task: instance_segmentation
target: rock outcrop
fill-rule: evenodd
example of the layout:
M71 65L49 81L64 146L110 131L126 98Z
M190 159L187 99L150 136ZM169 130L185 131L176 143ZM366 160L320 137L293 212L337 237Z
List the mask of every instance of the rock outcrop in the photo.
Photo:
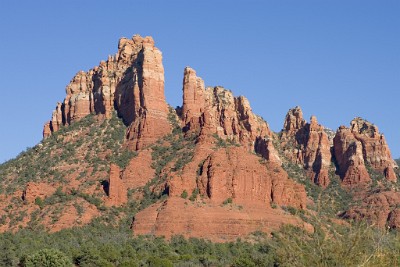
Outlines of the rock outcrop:
M40 160L49 165L30 177L20 164L8 170L4 188L16 179L33 179L39 183L30 182L13 194L23 199L31 212L39 208L45 225L52 227L51 231L88 223L91 219L102 214L104 210L97 205L101 200L108 206L125 206L130 201L140 201L141 210L135 216L132 226L134 234L180 235L210 239L214 241L229 241L246 236L255 231L271 232L286 224L296 225L312 231L312 227L283 208L288 207L303 210L313 201L307 196L305 187L293 180L303 176L290 177L284 168L290 162L302 167L311 181L324 188L330 184L329 171L333 172L332 157L345 188L358 205L354 205L342 216L352 219L365 219L379 226L400 227L400 195L397 191L395 165L384 137L375 125L359 118L353 120L349 128L342 126L334 133L320 125L314 115L306 122L300 107L295 107L288 112L280 135L273 133L262 118L254 114L247 99L243 96L235 97L232 92L220 86L206 88L202 80L190 66L184 69L182 107L175 110L167 105L164 92L164 71L161 52L156 48L152 38L135 35L132 39L120 38L118 52L87 72L79 71L66 88L66 96L63 102L58 103L43 131L44 138L90 115L96 115L92 128L70 127L71 131L62 131L54 143L52 139L42 143L48 146L45 150L38 146L33 153L25 153L24 157ZM48 214L52 207L38 207L44 199L56 193L55 197L65 197L65 203L55 203L64 209L59 221L54 223ZM128 149L139 151L128 158L118 149ZM97 182L109 174L109 181L103 183L104 192ZM121 167L112 163L107 174L109 159L117 159ZM116 113L124 122L112 119L103 123L103 119L110 119ZM319 197L330 194L336 184L332 182L332 186ZM56 191L57 185L51 179L63 185L62 192ZM377 174L387 178L371 182ZM2 213L11 212L3 202ZM0 199L10 201L11 195ZM12 229L11 224L0 229ZM55 161L47 161L48 157L54 157ZM14 228L26 226L25 222Z
M361 200L361 204L353 207L343 215L344 218L356 220L366 220L370 223L380 227L390 226L388 227L393 228L400 228L400 193L391 191L387 191L385 192L381 192L375 193Z
M122 38L119 42L117 55L109 56L108 61L101 61L100 65L86 72L79 71L66 88L67 96L62 104L58 104L52 116L52 120L44 126L43 137L48 137L50 132L56 132L61 125L68 125L90 114L97 114L109 118L115 109L129 127L127 134L128 144L131 148L138 150L151 143L170 131L170 125L167 118L168 114L168 106L165 100L164 89L164 72L161 53L154 45L154 40L150 37L142 38L136 34L132 39Z
M116 165L111 163L110 167L110 171L108 189L108 199L107 204L111 206L119 206L124 204L127 203L127 190L121 178L121 172L120 168Z
M334 150L336 162L338 167L337 172L340 176L343 182L343 184L352 186L353 185L358 185L368 183L371 179L365 166L364 158L362 152L362 146L361 142L357 140L351 130L343 126L341 126L338 130L334 139Z
M155 174L155 170L152 167L153 160L152 162L151 150L141 150L137 156L133 158L122 172L121 174L121 178L124 185L127 190L130 189L142 187L146 185L150 180L154 178Z
M302 111L300 107L296 107L289 110L286 116L283 129L281 133L281 146L286 157L294 163L302 165L307 172L311 180L322 187L326 187L329 183L329 177L328 173L331 162L331 144L323 126L319 125L315 116L312 116L309 124L304 120Z
M257 116L253 113L248 100L244 96L234 97L232 92L221 87L213 87L204 88L204 83L201 78L197 77L195 71L188 67L184 70L183 91L182 119L185 131L190 132L200 132L200 139L204 140L216 135L224 140L228 140L239 143L247 147L250 151L254 151L254 143L257 137L273 136L268 124L262 118Z
M386 142L384 135L380 133L377 127L369 122L361 118L355 118L351 123L351 130L357 140L361 142L363 149L363 156L366 162L375 170L384 174L387 180L394 182L396 182L397 178L394 169L398 167L391 155L390 150Z
M360 118L356 118L350 123L351 127L349 128L342 126L339 128L334 139L334 152L338 168L338 172L342 179L344 184L349 185L355 185L368 183L371 179L366 166L368 166L385 176L388 181L396 182L397 178L393 168L398 168L396 163L392 158L388 147L383 135L379 133L378 128L374 125Z
M248 153L242 148L236 147L229 149L220 149L209 156L199 168L200 168L197 184L200 194L206 196L211 200L215 202L220 203L227 199L232 198L238 203L249 203L259 202L269 207L272 203L282 206L290 206L301 209L305 208L306 198L304 187L295 183L289 179L285 171L278 165L270 164L263 166L255 156Z
M247 235L257 230L269 232L278 228L285 223L299 225L298 219L283 214L281 209L272 207L289 206L301 209L306 209L306 193L303 186L292 181L279 164L267 161L260 163L260 158L248 152L246 148L233 146L228 148L221 148L216 151L210 150L199 142L193 160L180 171L168 180L169 195L168 200L154 205L138 213L133 224L133 230L135 234L149 234L164 235L168 237L178 234L189 236L208 238L217 241L230 240ZM205 160L199 160L205 156Z
M205 238L215 242L223 242L234 241L238 238L245 238L253 232L260 231L269 233L280 228L284 224L292 224L303 228L309 231L313 231L313 227L297 218L285 213L280 209L273 209L257 204L249 206L244 205L240 206L235 204L215 205L205 202L196 201L194 202L177 197L170 197L166 201L156 204L137 214L132 228L134 235L144 235L151 234L170 238L175 235L182 235L186 237L190 237Z
M35 203L36 198L40 198L42 200L43 200L47 197L51 196L56 190L56 186L52 184L44 183L40 183L28 182L25 189L23 192L22 199L27 203Z

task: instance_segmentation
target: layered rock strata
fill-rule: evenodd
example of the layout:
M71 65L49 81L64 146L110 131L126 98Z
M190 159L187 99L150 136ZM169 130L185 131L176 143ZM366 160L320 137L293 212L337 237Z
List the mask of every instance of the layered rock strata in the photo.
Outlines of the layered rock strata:
M339 128L334 139L334 153L339 173L345 185L351 185L364 184L369 182L371 178L367 170L367 166L380 173L385 176L388 181L397 182L397 177L393 169L398 167L395 161L392 159L390 151L383 135L379 133L378 128L374 125L363 119L359 118L355 118L350 124L350 128L343 126Z
M281 146L286 157L296 164L302 165L307 172L311 180L322 187L326 187L329 183L329 177L328 173L331 162L331 144L323 126L318 123L316 117L312 116L309 124L304 120L302 111L300 107L295 107L287 113L280 139L281 141Z
M170 131L170 125L167 118L168 114L168 106L165 100L164 89L164 71L162 63L162 54L154 45L154 40L150 37L142 38L136 34L132 39L122 38L119 42L117 55L109 56L108 61L101 61L100 65L86 72L81 71L74 77L66 88L66 97L63 103L59 103L53 113L52 120L45 125L43 133L44 137L48 137L52 132L56 132L61 125L68 125L90 114L104 115L108 119L112 114L113 110L117 111L129 127L127 137L129 146L134 149L141 149Z
M250 151L254 151L254 143L257 137L261 137L272 136L272 133L267 123L261 117L257 116L253 113L248 100L244 96L234 97L232 92L221 87L211 87L205 88L203 80L196 76L196 72L192 69L188 67L184 70L183 89L182 121L186 132L199 132L201 141L215 135L222 139L239 143L247 147Z
M204 238L216 242L223 242L234 241L238 238L246 238L249 234L259 231L270 233L275 230L277 230L284 224L292 224L303 228L309 231L313 231L313 227L295 217L289 215L279 209L266 208L257 204L249 206L239 206L235 204L219 205L213 205L206 202L193 202L177 197L170 197L165 201L152 206L136 215L132 228L134 235L146 235L151 234L170 238L175 235L182 235L186 237L191 237Z

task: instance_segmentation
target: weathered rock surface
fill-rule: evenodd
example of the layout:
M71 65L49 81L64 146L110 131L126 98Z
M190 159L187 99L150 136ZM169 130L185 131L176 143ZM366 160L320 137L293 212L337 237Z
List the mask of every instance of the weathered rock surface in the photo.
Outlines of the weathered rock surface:
M271 202L283 206L292 206L300 209L305 208L306 194L303 186L299 185L288 179L286 172L278 165L270 164L267 166L262 165L256 156L250 154L242 148L236 147L229 149L221 149L210 155L200 167L200 171L197 184L200 193L215 202L220 203L229 198L233 199L238 203L253 203L257 202L262 203L266 206L270 206Z
M366 183L370 181L371 179L365 166L364 158L362 152L362 146L361 142L357 140L351 130L343 126L341 126L338 130L334 139L334 149L335 157L338 168L337 172L341 177L343 184L348 185L357 185Z
M387 180L394 182L396 182L397 178L394 169L398 167L391 155L390 150L386 142L384 135L380 133L377 127L369 122L361 118L355 118L351 123L351 130L357 140L361 142L363 149L363 156L366 162L374 169L384 174Z
M289 110L286 116L283 129L281 135L281 146L286 157L294 163L302 165L305 169L313 182L325 188L329 183L328 171L331 164L331 144L323 126L319 125L315 116L312 116L309 124L304 120L302 111L300 107L296 107Z
M253 113L248 100L244 96L234 97L232 92L221 87L205 88L202 79L196 76L196 72L192 68L187 67L184 72L183 91L182 119L185 131L190 132L200 131L200 139L207 139L216 135L224 140L228 140L239 143L247 147L250 151L254 151L254 143L257 137L273 136L268 124L261 118L257 116Z
M378 128L370 123L360 118L356 118L351 123L351 128L346 128L345 126L341 126L338 130L334 139L334 151L336 160L338 167L338 172L342 179L344 184L349 185L355 185L369 182L371 179L366 167L368 164L373 169L381 173L390 181L395 182L397 179L394 169L397 165L391 156L390 151L383 135L379 133Z
M102 61L99 66L86 72L79 71L66 88L67 95L62 105L58 104L53 114L51 122L44 127L44 137L49 137L49 132L56 132L61 125L68 125L90 114L100 114L109 119L114 108L124 120L126 124L130 125L127 136L129 146L134 149L140 149L156 140L163 135L169 132L170 126L167 119L168 109L164 93L164 72L161 53L154 45L154 40L150 37L142 38L136 34L132 39L122 38L119 42L117 55L109 56L108 61Z
M121 178L121 172L120 168L116 165L111 163L110 168L109 182L108 193L108 199L107 204L111 206L119 206L123 204L127 203L127 190Z
M260 163L260 158L250 153L243 147L236 147L222 148L215 151L203 144L199 144L192 162L186 165L180 173L168 180L169 196L167 201L152 206L140 212L135 218L133 228L135 234L152 234L170 236L177 234L188 236L202 237L217 241L230 240L246 235L257 230L268 231L279 228L282 224L287 223L298 225L299 221L295 218L283 214L281 209L271 209L271 203L282 206L290 206L301 209L306 207L306 193L304 187L290 180L279 164L271 162ZM183 199L182 194L185 190L188 196L194 196L194 201ZM235 204L224 204L232 201Z
M50 196L56 191L57 187L54 185L46 183L39 183L29 182L26 186L25 190L23 192L22 199L27 203L34 203L37 198L39 198L43 201L46 197Z
M361 204L351 208L351 209L344 214L344 218L359 220L366 220L371 223L380 227L385 227L386 225L392 228L400 228L400 209L398 208L400 204L400 193L391 191L387 191L385 192L381 192L375 193L363 199Z
M154 178L155 172L154 168L152 168L152 158L150 150L143 150L139 152L138 156L134 157L129 163L126 168L122 171L121 176L122 181L126 189L130 189L142 187L146 185L150 180Z
M273 144L272 139L267 137L268 138L257 137L255 143L255 151L268 161L272 163L276 164L280 166L282 165L282 161L279 156L279 154L276 150Z
M97 115L93 121L99 125L115 113L123 119L126 129L125 136L104 131L103 144L91 139L95 135L92 130L79 129L74 132L60 135L56 140L50 139L48 143L61 144L54 150L48 147L46 154L35 157L51 165L52 176L40 177L42 183L28 183L23 193L23 187L14 193L20 198L22 193L29 215L39 209L44 222L53 231L86 223L103 212L98 205L101 200L108 206L125 206L129 200L141 201L144 206L157 200L161 192L167 197L136 214L132 227L135 234L152 234L170 237L177 234L210 239L214 241L230 241L257 231L271 232L288 223L312 230L311 226L280 208L287 206L306 210L306 203L312 202L311 198L307 199L305 188L291 179L282 167L282 160L289 160L303 167L312 181L325 188L330 183L328 173L333 155L337 164L337 172L346 186L363 185L357 198L362 204L353 207L345 213L345 218L366 219L380 226L388 225L393 228L400 227L400 194L396 191L393 183L381 182L379 186L393 185L392 191L366 193L371 178L368 172L371 168L392 182L396 181L395 165L383 136L373 124L359 118L352 121L350 128L342 127L334 134L319 124L315 116L307 123L299 106L288 111L280 137L274 134L262 118L254 114L247 99L243 96L235 97L232 92L219 86L205 88L203 80L189 67L185 68L183 80L183 105L175 111L167 106L164 93L164 71L161 52L155 47L153 38L136 36L131 39L125 38L120 39L117 53L87 72L78 72L67 87L65 100L56 106L50 122L46 123L43 130L43 136L48 137L62 127L73 124L90 114ZM51 212L53 206L40 207L34 200L50 197L56 192L57 185L50 184L49 179L57 179L64 185L62 193L57 192L54 198L70 195L67 199L57 222L53 221ZM115 151L128 148L138 151L138 155L130 160L123 170L113 163L108 174L108 159L122 154ZM105 194L98 182L108 175L109 181ZM181 126L183 133L159 140L170 132L173 124L175 134ZM10 168L8 182L18 178L19 173ZM0 210L0 216L10 211L4 203ZM61 162L44 161L48 156L53 156ZM0 196L0 200L9 201L15 196ZM0 226L0 231L13 229L11 225ZM182 159L181 155L171 159L175 151L189 158ZM29 219L14 227L26 227ZM118 139L118 147L113 146L114 137ZM75 146L69 145L72 141L80 144ZM179 144L170 140L179 140ZM279 156L282 151L285 157Z
M175 235L181 235L188 237L206 238L215 242L222 242L233 241L240 237L244 238L253 232L257 231L261 231L269 233L280 228L284 224L291 224L303 227L308 230L312 231L312 227L296 218L285 213L279 209L272 209L262 205L256 204L248 206L244 205L240 206L235 204L221 205L216 205L212 203L198 201L194 202L177 197L171 197L163 202L156 204L137 214L132 228L135 235L139 235L152 234L169 238Z

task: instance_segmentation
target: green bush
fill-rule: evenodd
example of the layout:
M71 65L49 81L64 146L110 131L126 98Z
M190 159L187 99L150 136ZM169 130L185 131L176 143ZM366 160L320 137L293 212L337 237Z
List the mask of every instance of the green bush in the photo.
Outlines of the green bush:
M192 191L192 193L189 199L189 200L193 202L194 201L196 200L198 195L199 195L199 190L200 189L196 188Z
M186 190L184 190L181 195L182 198L185 199L188 197L188 194Z
M232 198L229 198L225 200L225 202L224 200L222 204L225 205L232 204L233 202Z
M33 254L26 257L23 266L28 267L56 267L54 266L61 267L71 267L73 266L71 260L64 254L60 251L55 249L43 249Z

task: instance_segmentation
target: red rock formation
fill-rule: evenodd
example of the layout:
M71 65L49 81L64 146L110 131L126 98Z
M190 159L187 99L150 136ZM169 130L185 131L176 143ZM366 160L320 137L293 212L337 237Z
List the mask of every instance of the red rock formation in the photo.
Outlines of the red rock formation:
M364 160L374 169L384 174L388 181L396 182L397 178L393 168L397 168L397 166L391 155L390 150L383 135L379 133L378 127L372 124L367 121L360 118L355 118L351 123L351 130L357 140L358 140L362 143Z
M103 114L106 118L110 117L115 106L118 113L130 127L127 134L128 146L137 150L153 142L170 131L170 125L167 118L168 114L168 109L164 93L164 72L161 53L154 45L154 40L150 37L142 38L136 34L132 39L122 38L119 43L117 55L109 57L107 61L102 61L99 66L87 72L80 71L66 88L67 95L62 106L58 105L53 114L50 125L50 131L54 132L58 130L61 124L70 124L90 114ZM46 124L44 134L48 137L49 127Z
M202 124L202 115L204 111L205 107L205 90L204 83L202 79L196 76L196 71L189 67L186 67L184 71L183 88L183 96L182 117L183 123L184 121L185 128L190 129L193 131L200 131L200 127Z
M185 126L185 130L189 132L198 132L200 129L200 140L208 139L216 134L222 139L234 141L247 147L249 151L254 151L254 143L257 137L273 136L267 123L260 117L256 116L253 112L247 99L242 96L238 97L234 97L232 92L221 87L208 88L204 89L204 82L198 77L193 69L187 67L184 72L183 89L182 121Z
M282 162L279 156L279 154L276 150L271 139L272 138L264 138L258 137L255 142L255 151L258 153L264 158L269 161L269 162L274 163L280 166L282 165Z
M170 132L171 127L168 121L168 106L165 100L164 87L164 71L162 63L162 57L161 53L154 45L154 41L148 37L143 42L143 48L140 52L138 58L142 67L137 69L137 77L133 85L135 107L134 112L135 115L134 120L128 131L127 137L128 141L132 141L132 147L138 150L147 145L154 143L157 139Z
M67 87L66 90L67 95L64 101L64 120L66 124L70 124L74 121L79 120L88 115L94 112L93 103L93 99L92 86L93 88L92 80L93 72L91 71L87 73L80 71L75 76ZM52 129L55 131L57 129Z
M175 235L182 235L186 237L190 237L205 238L215 242L221 242L234 241L238 238L244 238L256 231L261 231L269 233L280 228L284 224L291 224L299 226L311 231L313 230L312 226L305 223L295 217L290 216L279 209L272 209L256 203L249 206L232 204L226 205L215 205L206 201L202 202L197 201L193 202L177 197L170 197L166 201L153 205L137 214L132 228L135 235L141 235L152 234L169 238Z
M134 218L133 229L135 234L152 234L170 236L176 234L181 234L187 236L203 237L217 241L228 240L247 235L255 230L268 231L279 228L284 223L298 224L297 219L283 215L281 209L271 209L271 203L283 206L290 206L302 209L306 206L306 195L304 187L290 180L280 165L268 161L264 164L260 164L260 158L248 152L246 148L238 147L222 148L216 151L211 150L209 145L201 143L196 146L195 156L192 161L186 165L183 169L168 180L169 196L167 202L159 203L142 211ZM194 192L200 192L195 201L185 200L181 196L185 190L189 197ZM227 206L222 204L231 198L234 204Z
M282 135L284 136L291 137L296 135L298 131L302 129L306 124L306 121L304 120L302 111L300 107L296 106L295 108L289 110L285 118L285 120Z
M121 175L122 179L126 189L134 188L138 188L146 185L150 180L154 178L155 171L152 167L152 158L150 150L143 150L139 152L138 156L133 158L128 165L123 171Z
M271 202L285 206L292 206L298 208L305 208L306 194L303 187L289 180L287 175L279 165L269 164L268 168L260 164L257 156L251 155L242 148L237 147L229 149L220 149L209 156L203 164L201 174L197 180L198 186L201 194L206 196L213 201L221 203L228 198L232 198L238 203L259 202L269 206Z
M362 146L361 142L356 139L352 132L347 127L341 126L338 130L334 139L334 149L335 157L338 168L338 173L341 177L343 184L348 185L357 185L366 183L371 180L366 168L362 152Z
M26 186L25 190L23 192L22 198L25 202L30 203L34 203L37 198L41 198L43 200L47 197L52 195L56 191L56 187L47 183L39 183L29 182Z
M391 191L387 191L385 192L381 192L375 193L361 200L361 204L353 207L345 213L343 217L349 219L362 220L366 220L371 223L380 227L384 227L387 225L393 228L400 228L400 209L398 208L400 204L400 193Z
M120 172L120 168L116 165L115 164L111 164L110 168L109 185L108 199L107 204L111 206L119 206L123 204L127 203L127 190L121 178Z
M51 136L52 132L51 127L51 121L47 121L49 122L46 122L43 128L43 138L47 138Z
M371 179L367 171L366 164L370 166L375 170L381 173L390 181L395 182L397 179L394 169L397 165L391 156L390 151L383 135L379 133L378 128L370 123L360 118L356 118L351 123L351 129L342 126L339 128L334 139L334 151L338 167L338 172L341 176L345 184L350 185L355 185L369 182Z
M309 124L304 120L302 111L300 107L296 107L290 110L286 116L281 136L281 146L287 158L297 164L301 164L308 173L310 177L315 183L325 187L329 184L329 180L328 171L331 164L331 145L328 136L324 130L323 126L319 125L315 116L312 116Z

